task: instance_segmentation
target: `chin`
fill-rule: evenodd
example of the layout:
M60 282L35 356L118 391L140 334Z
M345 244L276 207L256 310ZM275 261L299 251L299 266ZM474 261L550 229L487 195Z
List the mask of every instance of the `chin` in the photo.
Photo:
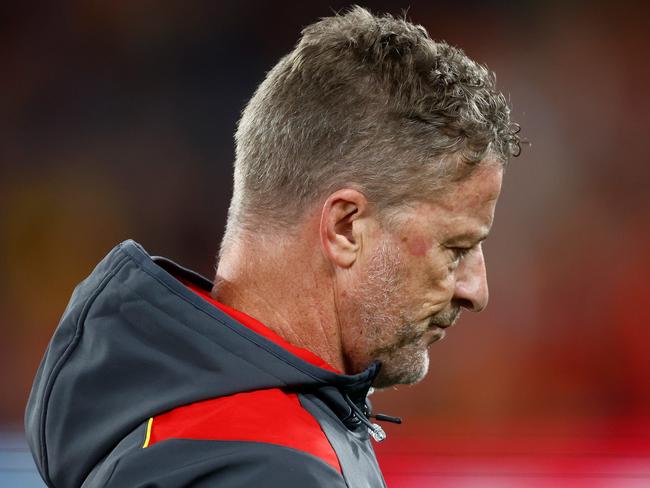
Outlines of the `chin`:
M404 350L396 351L400 354L389 355L377 358L382 364L380 371L373 383L373 387L380 389L400 384L412 385L422 381L425 377L429 368L429 358L428 351L425 349L414 352L409 350L409 354L405 354Z

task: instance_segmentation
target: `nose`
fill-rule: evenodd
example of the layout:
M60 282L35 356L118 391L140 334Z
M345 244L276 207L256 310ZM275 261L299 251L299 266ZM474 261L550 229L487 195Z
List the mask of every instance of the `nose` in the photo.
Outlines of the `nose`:
M456 271L456 277L454 295L454 300L463 307L474 312L481 312L488 304L489 294L484 256L480 243L474 252L470 252L460 264Z

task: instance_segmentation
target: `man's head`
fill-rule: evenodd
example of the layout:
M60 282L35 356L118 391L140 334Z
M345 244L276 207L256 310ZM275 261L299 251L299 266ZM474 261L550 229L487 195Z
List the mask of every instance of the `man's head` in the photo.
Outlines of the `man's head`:
M382 361L382 370L374 385L378 387L401 383L415 383L423 378L428 368L427 346L444 336L444 330L456 321L462 308L480 312L488 302L486 271L481 244L490 231L501 186L503 170L500 161L485 162L461 182L452 185L436 200L416 202L404 207L387 223L375 214L361 193L351 190L336 191L326 202L323 213L321 243L329 259L339 271L337 295L343 349L346 353L346 369L359 372L373 360Z
M481 242L491 225L505 162L519 151L519 143L504 95L495 90L493 73L466 57L461 50L430 39L424 28L388 16L376 17L358 6L347 13L324 19L304 29L299 44L272 69L244 110L238 127L233 195L222 253L254 234L290 241L303 232L306 222L318 217L320 250L312 248L327 264L327 280L331 280L346 370L355 373L375 358L384 363L378 385L416 382L426 373L426 346L457 318L461 306L479 311L488 302Z

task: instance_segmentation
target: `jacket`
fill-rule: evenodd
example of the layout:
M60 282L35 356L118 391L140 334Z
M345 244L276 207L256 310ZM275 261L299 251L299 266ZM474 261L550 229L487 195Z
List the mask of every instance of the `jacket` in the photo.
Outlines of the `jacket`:
M359 375L341 375L308 351L290 345L261 324L242 324L244 315L209 300L210 281L164 258L150 257L136 242L126 241L113 249L75 290L38 369L26 409L25 424L27 439L40 474L50 488L167 487L385 487L368 435L381 436L381 428L369 422L367 395L380 366L375 363Z

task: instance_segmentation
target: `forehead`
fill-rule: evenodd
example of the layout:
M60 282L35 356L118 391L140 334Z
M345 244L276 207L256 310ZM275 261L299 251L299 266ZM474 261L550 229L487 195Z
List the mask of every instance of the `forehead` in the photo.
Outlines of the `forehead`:
M423 201L411 206L401 220L406 224L408 231L441 234L459 234L466 233L478 238L483 237L489 232L492 224L496 203L500 193L503 171L501 164L487 164L478 168L462 181L453 183L440 195L429 201Z
M500 193L503 173L503 167L499 164L495 163L491 163L484 166L479 167L466 178L459 182L452 183L449 187L439 198L435 198L431 203L435 206L460 213L480 209L491 204L495 205Z

